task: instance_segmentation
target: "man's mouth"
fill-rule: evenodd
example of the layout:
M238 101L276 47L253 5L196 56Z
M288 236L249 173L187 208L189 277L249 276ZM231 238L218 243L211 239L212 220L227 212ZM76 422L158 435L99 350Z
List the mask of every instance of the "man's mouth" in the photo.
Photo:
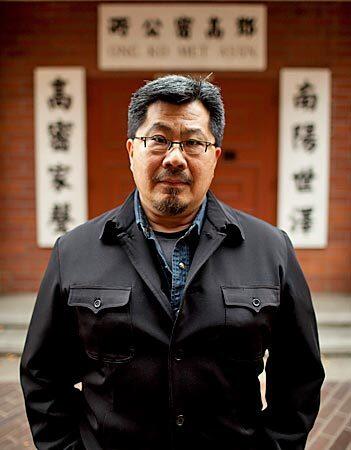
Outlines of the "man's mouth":
M172 179L165 179L160 181L161 183L165 183L174 185L179 184L187 184L186 182L182 180Z

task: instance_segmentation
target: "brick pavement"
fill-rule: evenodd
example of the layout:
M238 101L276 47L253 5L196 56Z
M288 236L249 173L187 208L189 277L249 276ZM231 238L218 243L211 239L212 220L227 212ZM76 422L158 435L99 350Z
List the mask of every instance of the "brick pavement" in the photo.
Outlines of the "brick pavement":
M309 436L308 443L306 450L351 450L351 382L333 382L329 381L324 383L322 390L321 408L314 427ZM34 449L30 433L25 414L21 390L19 384L15 382L9 383L0 383L0 450L11 450Z

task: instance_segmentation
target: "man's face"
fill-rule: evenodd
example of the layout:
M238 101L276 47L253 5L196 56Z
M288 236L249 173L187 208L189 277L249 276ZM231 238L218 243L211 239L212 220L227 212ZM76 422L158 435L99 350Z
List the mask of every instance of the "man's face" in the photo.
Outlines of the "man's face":
M157 155L149 153L142 140L136 140L128 139L126 144L130 161L130 166L142 203L158 215L185 215L197 209L203 200L214 176L214 171L221 152L220 147L209 146L206 152L196 156L187 156L176 143L165 155ZM215 139L209 128L209 113L200 101L179 105L175 105L160 101L150 105L148 109L146 119L136 132L136 136L140 137L163 136L169 140L176 141L195 139L214 143Z

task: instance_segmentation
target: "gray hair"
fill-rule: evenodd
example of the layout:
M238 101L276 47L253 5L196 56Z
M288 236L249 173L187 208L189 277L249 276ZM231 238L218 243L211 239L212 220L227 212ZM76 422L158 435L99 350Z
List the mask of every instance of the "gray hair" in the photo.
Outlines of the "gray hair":
M209 82L201 79L197 80L189 76L171 75L167 75L148 82L136 91L132 95L128 110L128 138L133 138L140 126L144 123L146 116L148 107L152 104L158 101L174 104L184 104L200 100L209 113L210 119L210 128L215 140L215 145L220 146L222 142L225 123L225 117L223 101L220 92L220 88Z

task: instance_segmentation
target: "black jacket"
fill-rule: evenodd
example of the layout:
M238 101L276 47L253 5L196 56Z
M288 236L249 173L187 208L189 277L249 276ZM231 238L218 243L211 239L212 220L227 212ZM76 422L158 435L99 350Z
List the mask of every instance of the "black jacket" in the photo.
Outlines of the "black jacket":
M308 287L295 256L291 242L284 232L260 220L220 203L209 190L206 217L187 280L180 312L174 322L169 300L162 290L159 274L144 237L134 221L133 194L120 206L75 228L56 241L46 272L41 284L29 329L20 368L27 413L36 446L40 449L135 450L185 450L190 448L229 450L302 450L317 415L324 372L321 362L316 322ZM267 408L262 411L258 374L262 373L264 349L270 350L267 365ZM73 386L82 381L82 392Z

